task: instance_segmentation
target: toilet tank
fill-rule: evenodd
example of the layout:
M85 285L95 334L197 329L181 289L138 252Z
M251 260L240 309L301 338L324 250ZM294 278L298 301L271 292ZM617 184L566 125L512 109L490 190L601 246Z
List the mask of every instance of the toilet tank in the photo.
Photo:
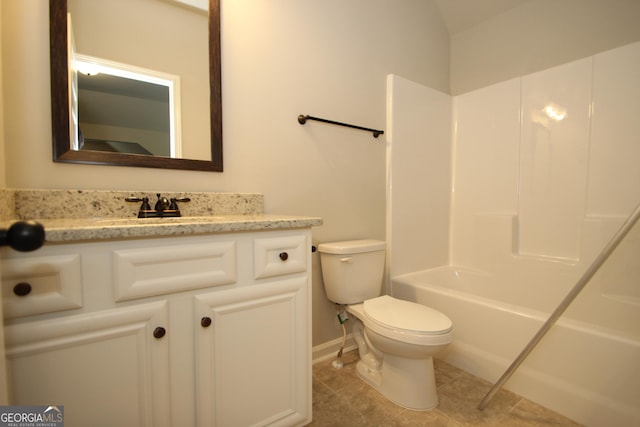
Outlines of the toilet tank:
M341 304L354 304L381 295L385 258L385 242L377 240L353 240L331 243L324 243L317 246L321 257L321 266L324 285L327 296L330 301Z

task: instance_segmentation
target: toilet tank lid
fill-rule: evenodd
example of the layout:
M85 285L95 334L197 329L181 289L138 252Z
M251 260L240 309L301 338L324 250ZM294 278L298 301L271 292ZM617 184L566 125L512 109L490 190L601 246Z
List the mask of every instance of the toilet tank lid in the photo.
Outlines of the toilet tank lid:
M377 251L385 249L385 242L378 240L369 239L365 240L355 240L318 244L318 251L322 253L333 254L350 254L370 252Z

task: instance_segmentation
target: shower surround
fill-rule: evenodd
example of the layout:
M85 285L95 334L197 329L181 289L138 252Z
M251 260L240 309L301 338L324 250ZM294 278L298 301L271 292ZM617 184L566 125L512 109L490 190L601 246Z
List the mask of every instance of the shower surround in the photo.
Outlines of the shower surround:
M458 295L467 300L496 299L517 311L533 310L545 318L553 310L640 201L640 43L634 43L590 57L452 97L395 76L388 77L388 239L390 247L388 265L389 279L441 266L474 271L493 283L498 295L482 295L482 287L472 280L468 295ZM602 347L601 341L583 342L583 347L564 346L557 354L547 350L541 363L540 354L532 353L541 383L529 383L517 375L505 386L587 425L616 425L640 422L640 374L637 363L640 353L640 229L637 225L565 313L562 320L616 344L617 353ZM462 309L453 322L460 332L444 359L493 382L519 353L521 346L505 352L488 343L499 341L527 341L536 330L474 330L472 343L468 331L480 320ZM584 381L565 384L554 375L554 370L569 364ZM423 298L422 302L448 314L446 308ZM626 350L621 354L617 345L623 343ZM406 287L401 297L411 298ZM560 399L557 390L571 397Z

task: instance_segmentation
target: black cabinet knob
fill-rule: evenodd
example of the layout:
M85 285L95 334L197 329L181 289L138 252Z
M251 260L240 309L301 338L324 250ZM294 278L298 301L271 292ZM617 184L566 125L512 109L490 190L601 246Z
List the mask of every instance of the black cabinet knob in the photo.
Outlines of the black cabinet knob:
M205 328L210 326L212 323L212 319L209 317L206 316L201 318L201 326Z
M32 290L32 285L26 282L20 282L15 285L13 289L14 294L21 297L28 295Z
M16 250L26 252L35 250L41 247L45 240L45 231L42 225L34 221L18 221L10 226L9 230L0 230L0 246L7 246L7 245Z
M287 252L282 252L279 254L279 258L283 261L286 261L288 258L289 257Z
M156 327L153 332L153 334L154 338L159 339L165 336L166 333L166 329L162 327Z

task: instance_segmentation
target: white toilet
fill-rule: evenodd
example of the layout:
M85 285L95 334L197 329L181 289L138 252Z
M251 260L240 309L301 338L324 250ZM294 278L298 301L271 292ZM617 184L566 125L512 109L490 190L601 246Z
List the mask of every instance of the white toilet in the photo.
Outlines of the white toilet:
M345 305L353 325L353 335L359 349L360 359L356 366L358 375L388 399L406 408L414 410L426 410L434 408L438 404L432 357L452 341L453 327L450 319L438 311L416 303L397 299L386 295L380 297L384 269L385 253L385 242L376 240L354 240L319 244L323 278L327 297L332 302Z

